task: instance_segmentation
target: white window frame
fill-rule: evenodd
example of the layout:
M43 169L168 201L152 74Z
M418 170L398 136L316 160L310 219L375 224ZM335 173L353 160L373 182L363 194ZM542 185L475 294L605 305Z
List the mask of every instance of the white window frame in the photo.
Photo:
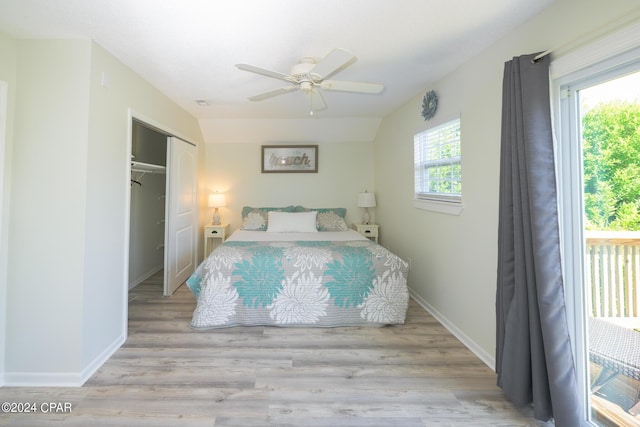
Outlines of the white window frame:
M462 155L461 150L459 156L425 160L420 161L418 166L415 157L416 144L418 137L425 134L437 132L450 126L455 121L461 128L461 119L459 115L420 131L414 135L414 179L413 204L415 208L453 215L460 215L464 208L462 201L462 193L458 194L452 194L432 192L420 193L416 192L417 169L440 164L450 165L459 164L462 169Z

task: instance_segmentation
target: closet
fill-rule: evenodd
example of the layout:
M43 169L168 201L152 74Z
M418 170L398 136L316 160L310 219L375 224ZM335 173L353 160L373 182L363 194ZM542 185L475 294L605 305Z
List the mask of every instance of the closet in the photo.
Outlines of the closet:
M163 269L163 282L162 291L165 296L170 296L196 269L198 219L197 214L197 151L195 145L134 119L132 125L129 255L129 290Z
M130 211L129 270L129 290L164 268L166 191L167 136L134 120L132 128L131 182Z

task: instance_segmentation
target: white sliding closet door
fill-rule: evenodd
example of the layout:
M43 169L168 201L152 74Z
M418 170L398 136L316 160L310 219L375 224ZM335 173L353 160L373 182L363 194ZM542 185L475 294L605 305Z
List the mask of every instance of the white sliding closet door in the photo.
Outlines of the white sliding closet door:
M168 137L167 173L167 186L165 248L165 268L164 295L169 296L192 274L196 266L197 218L196 183L196 146L174 137Z

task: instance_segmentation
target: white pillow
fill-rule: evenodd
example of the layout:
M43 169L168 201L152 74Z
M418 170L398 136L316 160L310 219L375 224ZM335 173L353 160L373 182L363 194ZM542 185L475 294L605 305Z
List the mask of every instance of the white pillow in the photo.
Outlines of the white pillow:
M269 211L268 214L268 221L267 232L317 232L316 219L317 215L317 211L303 212L291 212Z

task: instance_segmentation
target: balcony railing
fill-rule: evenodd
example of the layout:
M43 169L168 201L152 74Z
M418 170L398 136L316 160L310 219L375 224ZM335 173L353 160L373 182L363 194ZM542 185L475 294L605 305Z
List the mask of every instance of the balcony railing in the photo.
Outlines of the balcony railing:
M585 231L586 245L586 271L585 275L586 283L590 290L589 295L589 305L592 317L640 317L640 290L638 284L640 280L640 232L632 231Z

